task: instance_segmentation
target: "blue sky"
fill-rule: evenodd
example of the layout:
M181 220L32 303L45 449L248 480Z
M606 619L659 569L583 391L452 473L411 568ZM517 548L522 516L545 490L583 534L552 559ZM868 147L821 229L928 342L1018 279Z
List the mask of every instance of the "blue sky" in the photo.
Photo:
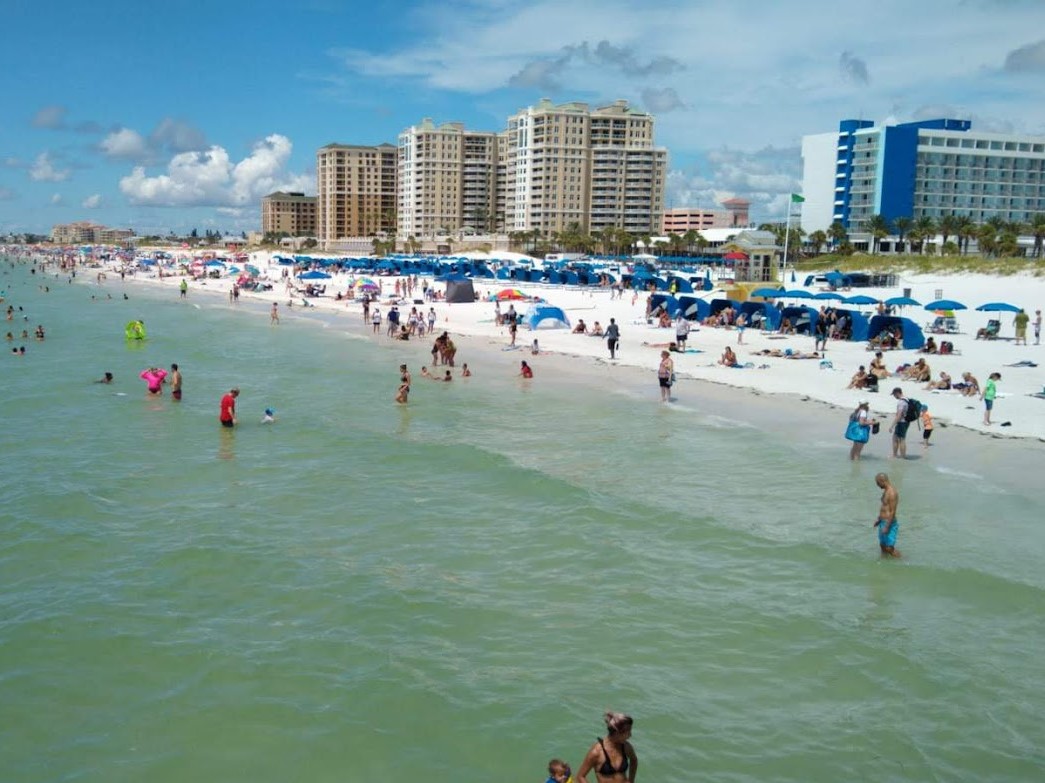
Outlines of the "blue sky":
M628 2L597 0L390 2L345 3L329 0L151 3L6 0L0 63L0 231L47 232L54 223L85 219L140 231L257 230L260 196L277 188L314 189L314 154L323 143L395 143L398 132L424 117L499 130L507 115L543 97L599 104L621 98L655 112L657 143L670 151L668 203L675 206L713 206L732 195L751 198L756 221L782 216L788 191L800 189L800 136L833 130L844 116L897 122L942 115L971 119L979 129L1045 135L1045 0L881 0L856 5L829 0L707 0Z

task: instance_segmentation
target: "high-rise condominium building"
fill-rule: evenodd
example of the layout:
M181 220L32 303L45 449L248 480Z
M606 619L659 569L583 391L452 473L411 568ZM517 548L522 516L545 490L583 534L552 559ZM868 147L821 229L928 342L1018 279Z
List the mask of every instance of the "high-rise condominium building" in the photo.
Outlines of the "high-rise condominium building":
M508 118L504 159L504 181L496 184L503 192L505 231L559 232L575 224L588 233L615 226L636 233L656 232L661 225L667 151L653 146L653 116L630 108L625 100L591 110L587 104L578 102L555 105L546 99Z
M389 144L366 146L328 144L317 152L316 170L317 184L317 237L322 244L350 237L368 237L383 232L394 234L396 230L397 184L396 146Z
M315 236L317 228L317 197L305 195L299 192L288 192L276 191L262 198L262 230L263 234L276 233L285 233L290 236Z
M748 226L750 202L739 198L732 198L721 202L723 209L706 209L689 207L669 208L664 211L662 229L663 234L675 233L680 235L692 230L698 231L711 228L740 228Z
M939 119L876 127L871 121L843 120L837 132L803 137L803 183L802 228L807 232L825 229L836 220L853 233L865 232L869 217L878 213L890 221L899 217L930 217L938 219L946 215L967 216L979 223L998 216L1009 222L1026 222L1045 211L1045 137L975 132L967 120Z
M88 221L80 221L67 224L57 224L52 227L51 238L53 242L61 244L89 244L93 243L108 244L122 244L134 236L134 232L130 229L117 229L108 227Z
M497 134L491 132L467 131L461 123L447 123L437 127L427 117L419 124L406 129L399 135L398 156L398 233L400 237L433 235L456 232L465 228L476 233L493 230L496 205Z

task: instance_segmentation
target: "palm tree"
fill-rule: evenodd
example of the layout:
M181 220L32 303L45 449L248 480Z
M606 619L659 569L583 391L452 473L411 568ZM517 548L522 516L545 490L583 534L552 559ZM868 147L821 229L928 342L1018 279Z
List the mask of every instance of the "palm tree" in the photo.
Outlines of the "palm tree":
M985 257L989 257L994 254L997 248L996 238L997 234L996 226L988 222L981 225L976 231L980 251Z
M684 233L682 237L685 247L688 252L692 252L693 247L697 242L700 235L698 231L694 229L689 229Z
M872 255L876 254L880 241L889 235L890 229L888 220L880 214L872 214L867 222L867 231L872 235Z
M808 241L813 247L815 256L821 254L821 249L826 243L828 239L826 232L818 230L808 234Z
M937 230L936 224L931 216L923 215L916 220L915 224L915 228L921 238L919 245L920 253L925 254L925 242L935 237Z
M839 221L834 221L827 230L827 235L834 247L836 247L848 239L848 232L844 225Z
M952 214L941 216L938 225L938 229L941 236L941 247L946 244L949 236L956 234L957 228L957 218Z
M901 253L906 251L905 238L912 228L914 222L912 218L908 216L901 216L893 219L893 227L897 235Z
M978 235L977 226L969 215L961 215L956 220L955 233L959 240L959 245L962 255L967 254L969 240ZM1000 226L995 224L996 231ZM1004 225L1004 220L1000 222Z
M1032 218L1029 225L1029 229L1034 238L1033 256L1036 258L1041 257L1045 251L1045 214L1038 213Z

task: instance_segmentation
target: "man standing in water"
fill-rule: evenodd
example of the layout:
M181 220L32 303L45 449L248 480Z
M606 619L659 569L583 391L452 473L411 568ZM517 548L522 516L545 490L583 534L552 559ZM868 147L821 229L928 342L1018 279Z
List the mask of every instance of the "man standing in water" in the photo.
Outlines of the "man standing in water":
M182 400L182 376L177 363L171 363L171 373L168 381L171 387L173 400Z
M239 394L239 389L234 387L226 394L221 398L219 419L222 426L229 428L234 427L236 423L235 410L235 401Z
M900 552L895 547L899 526L896 516L899 499L898 493L885 473L878 473L875 478L876 485L883 490L880 509L874 526L878 531L878 539L882 555L900 558Z

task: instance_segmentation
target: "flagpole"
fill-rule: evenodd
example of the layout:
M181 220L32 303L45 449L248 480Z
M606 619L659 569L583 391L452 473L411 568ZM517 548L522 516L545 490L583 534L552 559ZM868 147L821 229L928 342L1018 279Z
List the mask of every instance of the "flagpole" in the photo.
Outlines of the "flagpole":
M785 232L784 265L784 267L781 271L782 281L786 275L786 268L788 259L788 255L790 231L791 207L792 203L792 196L790 193L787 203L787 216Z

